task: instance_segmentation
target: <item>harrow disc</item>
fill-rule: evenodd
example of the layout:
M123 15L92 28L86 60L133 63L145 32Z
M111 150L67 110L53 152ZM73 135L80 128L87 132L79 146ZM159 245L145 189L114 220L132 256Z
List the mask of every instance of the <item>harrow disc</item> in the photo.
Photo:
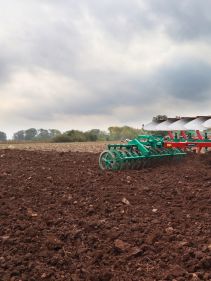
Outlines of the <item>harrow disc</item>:
M102 170L120 170L121 168L121 162L119 162L115 155L112 151L108 150L104 150L100 155L99 160L99 165Z

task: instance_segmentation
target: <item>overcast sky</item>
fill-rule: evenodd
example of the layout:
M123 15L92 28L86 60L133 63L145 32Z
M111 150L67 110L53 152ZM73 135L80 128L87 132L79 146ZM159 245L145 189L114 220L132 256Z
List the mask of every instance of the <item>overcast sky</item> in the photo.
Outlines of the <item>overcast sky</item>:
M105 129L112 125L130 125L141 128L141 124L151 120L154 115L165 114L169 116L184 115L211 115L211 0L206 0L170 0L20 0L8 0L0 2L0 130L11 136L13 132L31 127L40 128L56 128L61 130L74 129L87 130L93 128Z

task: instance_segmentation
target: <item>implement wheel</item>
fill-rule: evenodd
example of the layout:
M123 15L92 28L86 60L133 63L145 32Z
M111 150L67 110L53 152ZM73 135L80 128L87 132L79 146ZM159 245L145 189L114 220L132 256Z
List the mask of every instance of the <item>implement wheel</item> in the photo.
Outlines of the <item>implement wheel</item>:
M118 162L114 153L113 153L109 150L105 150L100 154L99 161L99 167L103 170L119 170L121 167L120 163Z

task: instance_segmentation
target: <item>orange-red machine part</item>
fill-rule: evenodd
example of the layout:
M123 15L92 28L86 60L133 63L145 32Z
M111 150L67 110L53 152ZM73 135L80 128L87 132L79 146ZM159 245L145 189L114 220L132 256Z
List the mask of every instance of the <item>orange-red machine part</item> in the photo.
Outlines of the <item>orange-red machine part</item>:
M184 149L192 147L202 148L207 147L211 147L211 142L205 142L207 141L201 142L192 142L188 141L178 142L169 141L165 141L164 143L164 147L167 148L174 147Z
M170 131L168 132L169 140L165 140L164 143L164 147L167 148L172 148L170 147L185 149L193 147L198 148L199 152L202 148L206 148L211 147L211 139L209 139L206 137L204 138L198 129L197 131L196 129L196 135L193 139L195 140L193 141L191 141L186 134L185 131L181 131L180 134L180 136L184 139L183 141L177 140L175 140L173 133Z

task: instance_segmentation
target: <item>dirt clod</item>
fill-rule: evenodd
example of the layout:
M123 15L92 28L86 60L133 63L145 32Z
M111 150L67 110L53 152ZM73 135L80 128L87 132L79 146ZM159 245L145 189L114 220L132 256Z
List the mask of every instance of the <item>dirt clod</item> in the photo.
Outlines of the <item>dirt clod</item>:
M125 197L123 198L122 199L122 203L127 204L125 205L130 205L129 199L128 201Z

